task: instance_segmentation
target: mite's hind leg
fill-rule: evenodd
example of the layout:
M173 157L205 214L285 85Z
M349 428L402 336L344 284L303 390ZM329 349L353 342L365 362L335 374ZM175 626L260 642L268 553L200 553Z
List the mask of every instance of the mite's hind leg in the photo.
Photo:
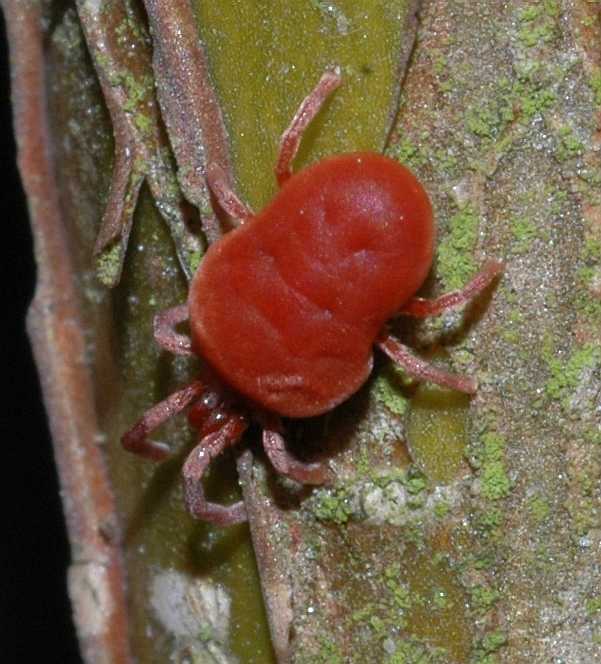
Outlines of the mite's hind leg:
M186 387L172 394L163 401L150 408L134 426L122 436L121 442L125 449L153 461L160 461L169 456L170 451L169 446L161 442L150 440L147 437L151 432L173 416L180 412L190 404L201 396L206 389L203 383L196 381Z
M294 457L287 451L284 438L279 431L280 427L278 422L272 420L264 426L263 437L263 444L265 451L273 466L280 473L303 484L311 484L316 485L323 484L328 478L328 471L326 466L318 463L307 463L300 461Z
M175 354L184 355L188 355L192 354L190 338L186 334L181 334L175 331L175 327L179 324L188 320L188 305L184 304L162 311L155 315L153 324L154 336L156 342L163 348Z
M499 275L503 272L504 264L496 260L488 260L478 274L465 286L461 289L444 295L434 300L419 298L411 298L398 313L402 315L408 315L420 318L438 315L448 309L465 304L479 294Z
M246 423L241 417L232 417L218 430L203 437L189 455L182 469L185 501L190 514L196 518L222 526L236 524L247 520L246 509L242 501L226 506L207 501L202 482L202 478L211 461L228 447L234 445L239 439L246 427Z
M243 223L252 217L253 213L252 209L242 202L232 189L222 168L215 163L211 163L207 170L207 181L220 206L230 217Z
M317 114L327 98L339 85L341 81L340 69L337 67L330 70L326 70L313 90L301 103L289 126L283 134L280 143L279 154L275 168L275 174L280 187L292 176L292 163L298 150L304 131Z
M470 377L450 373L433 366L412 354L406 346L402 344L394 337L385 331L377 341L377 345L397 364L403 368L410 375L415 378L433 383L443 387L447 387L468 394L474 394L477 389L477 381Z

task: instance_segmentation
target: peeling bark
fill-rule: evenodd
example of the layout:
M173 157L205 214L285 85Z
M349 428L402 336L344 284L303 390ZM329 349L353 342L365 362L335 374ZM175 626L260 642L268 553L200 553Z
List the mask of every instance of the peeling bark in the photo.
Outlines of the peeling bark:
M2 4L7 19L12 60L14 119L17 138L19 167L29 203L38 267L38 283L28 317L28 329L39 370L44 397L48 410L61 486L65 496L64 506L72 548L72 560L69 572L69 589L82 650L87 662L130 662L125 601L125 589L119 526L115 517L115 507L105 465L98 444L98 434L78 301L53 171L46 115L46 89L42 43L42 16L39 2L7 1Z

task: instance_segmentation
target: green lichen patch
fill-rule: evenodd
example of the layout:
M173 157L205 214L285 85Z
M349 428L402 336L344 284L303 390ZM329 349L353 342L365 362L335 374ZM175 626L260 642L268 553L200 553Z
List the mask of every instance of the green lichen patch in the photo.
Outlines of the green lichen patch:
M596 238L586 238L582 254L582 264L577 273L578 281L578 291L575 298L575 303L578 311L587 321L594 325L601 323L601 297L597 292L601 285L601 241Z
M520 26L519 30L518 37L522 45L527 48L539 47L550 43L558 36L558 29L557 20L560 14L560 8L559 3L555 0L544 0L541 2L536 2L526 7L520 11L518 18Z
M487 633L482 639L480 639L474 651L471 660L471 664L496 664L498 660L494 653L498 652L501 648L507 644L507 637L506 633L500 630Z
M312 511L315 517L321 521L334 523L338 525L342 525L347 523L354 511L351 501L353 495L348 488L344 486L340 486L334 489L327 489L316 492L315 499L312 504Z
M592 616L596 614L601 613L601 594L591 598L587 601L585 606L586 612L588 616Z
M471 107L466 114L466 129L482 140L483 139L495 140L502 132L505 128L514 118L514 113L510 98L500 95L493 97L494 101L489 101L485 103Z
M478 585L469 589L470 595L470 604L472 609L477 613L484 614L494 607L501 597L500 591L490 586L484 585Z
M530 498L528 502L528 510L532 520L538 525L545 521L551 513L551 507L548 501L543 497L539 495L535 495Z
M496 508L491 507L478 515L476 519L476 525L483 533L487 534L495 531L502 525L504 518L502 511Z
M342 653L336 643L330 639L322 638L319 651L313 655L310 661L310 664L343 664L344 660Z
M555 158L560 162L565 162L580 157L584 152L584 143L576 136L573 128L566 125L560 128L557 135L557 140L555 152Z
M468 204L453 215L449 221L447 235L439 242L437 257L437 271L446 288L450 290L458 289L466 283L476 270L476 264L473 254L477 243L480 221L479 216L472 206Z
M188 263L192 272L195 273L204 255L204 250L197 250L189 253L188 258Z
M96 260L96 272L98 280L104 285L111 288L115 283L121 270L121 260L123 249L119 242L115 242L100 253Z
M412 599L410 590L407 584L403 583L400 579L400 564L394 563L385 568L384 573L384 584L389 593L387 600L392 608L402 611L408 610L412 603Z
M521 86L519 97L522 114L521 119L522 122L528 122L536 116L551 108L557 100L556 94L550 88L537 89L533 89L526 86Z
M402 416L408 411L409 400L406 394L406 387L413 382L402 369L391 363L384 366L379 372L372 385L372 393L376 401L383 403L394 415Z
M385 664L445 664L448 660L448 653L446 649L442 648L433 648L417 639L411 638L396 642L394 652L389 658L385 660Z
M593 93L596 106L601 106L601 68L595 68L591 76L589 81L589 85Z
M495 432L486 432L481 437L481 441L482 445L479 452L480 468L479 476L481 484L481 493L484 498L495 501L506 497L512 488L512 484L507 474L505 459L505 453L506 441L501 435Z
M574 350L568 358L564 360L552 353L548 342L543 352L551 375L545 386L546 393L551 399L558 400L565 409L571 409L571 396L580 383L586 370L591 370L601 364L601 346L591 342Z
M530 248L534 240L537 236L537 228L535 223L530 219L520 216L518 217L514 217L511 221L511 225L514 241L512 245L512 251L517 254L522 254L527 252Z
M388 155L403 164L417 170L423 166L427 162L427 158L420 145L416 144L408 135L402 134L399 138L388 150Z

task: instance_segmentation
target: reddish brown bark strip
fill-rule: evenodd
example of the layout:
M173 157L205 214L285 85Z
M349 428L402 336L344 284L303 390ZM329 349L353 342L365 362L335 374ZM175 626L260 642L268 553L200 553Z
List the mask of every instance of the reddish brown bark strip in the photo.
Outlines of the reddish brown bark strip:
M117 260L107 261L100 271L101 280L111 287L119 281L140 188L143 182L147 181L158 208L170 228L180 263L189 279L193 272L193 257L200 251L200 242L187 228L183 206L183 198L178 189L173 163L170 158L168 142L161 125L160 111L155 96L152 60L149 37L140 26L140 17L136 16L128 0L112 0L103 4L87 0L77 0L77 10L112 121L115 143L115 152L112 179L108 200L95 249L97 254L119 242Z
M65 512L72 548L72 561L69 573L69 588L83 655L87 663L118 663L130 661L124 591L124 575L119 548L114 505L103 460L97 444L96 414L93 405L91 380L87 369L79 308L54 176L46 114L45 72L40 3L34 0L5 0L3 5L8 27L13 84L14 120L17 139L19 167L29 202L38 268L38 284L28 318L28 328L38 367L55 446L55 453L64 499Z
M226 133L220 107L211 84L207 61L200 43L195 20L189 0L173 0L166 2L159 0L144 0L150 23L154 49L154 70L159 100L173 149L179 166L178 179L186 198L200 209L204 230L210 243L220 238L221 232L212 212L206 208L209 198L205 176L207 164L216 163L228 176L231 172Z

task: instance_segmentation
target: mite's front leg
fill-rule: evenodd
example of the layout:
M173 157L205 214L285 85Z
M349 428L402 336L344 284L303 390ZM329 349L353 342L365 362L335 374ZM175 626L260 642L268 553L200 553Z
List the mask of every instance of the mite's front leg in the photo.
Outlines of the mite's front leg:
M180 412L204 393L206 389L205 385L199 381L195 381L186 387L172 394L166 399L147 410L139 421L128 431L122 437L121 441L124 448L128 451L154 461L162 461L170 455L170 447L164 443L147 439L149 434L170 418Z

